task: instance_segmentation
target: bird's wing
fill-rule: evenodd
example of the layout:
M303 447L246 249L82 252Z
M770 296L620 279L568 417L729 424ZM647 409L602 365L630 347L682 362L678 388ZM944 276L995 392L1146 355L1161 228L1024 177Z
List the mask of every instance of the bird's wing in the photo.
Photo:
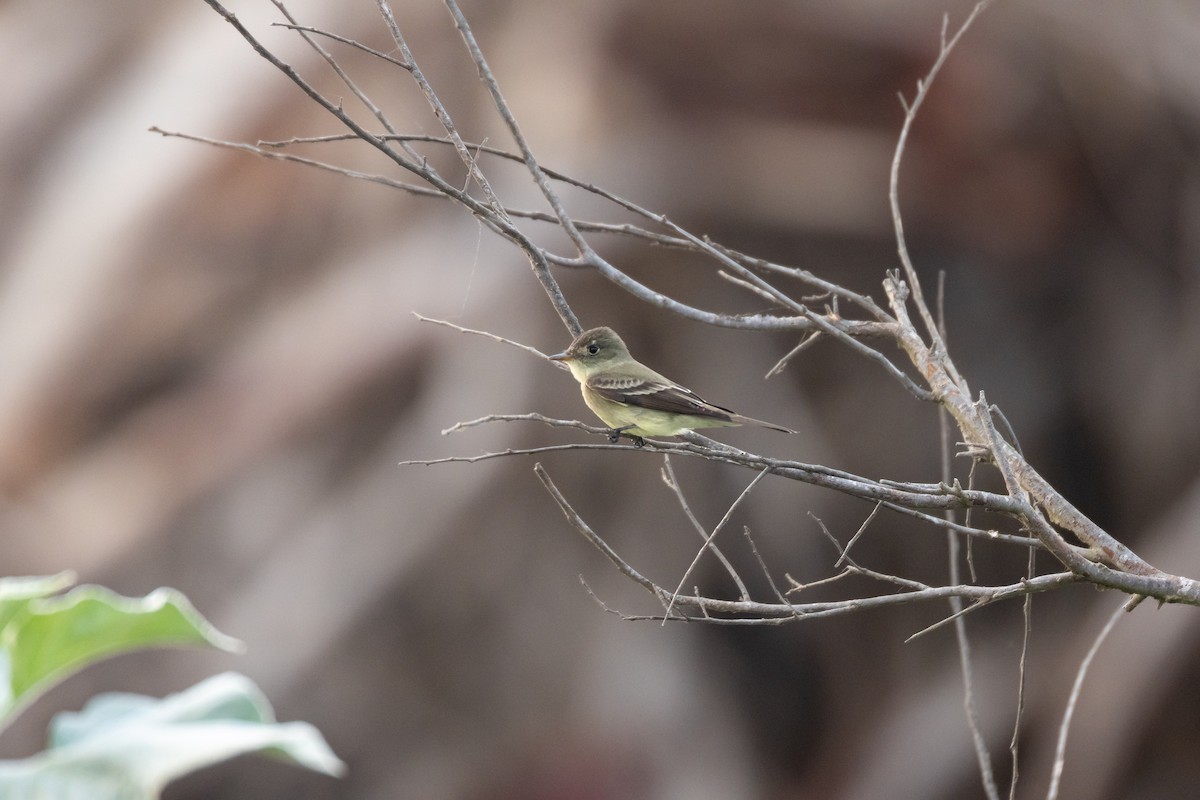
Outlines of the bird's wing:
M651 380L630 376L607 375L588 378L587 387L600 397L616 402L653 410L732 421L736 414L730 410L708 403L690 390L665 379Z

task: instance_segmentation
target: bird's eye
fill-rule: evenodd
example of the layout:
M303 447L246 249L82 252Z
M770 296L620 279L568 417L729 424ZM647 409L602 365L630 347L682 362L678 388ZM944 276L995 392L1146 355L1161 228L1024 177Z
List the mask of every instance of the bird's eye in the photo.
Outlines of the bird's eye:
M594 343L590 343L586 348L588 353L592 355L596 355L599 351L599 346Z

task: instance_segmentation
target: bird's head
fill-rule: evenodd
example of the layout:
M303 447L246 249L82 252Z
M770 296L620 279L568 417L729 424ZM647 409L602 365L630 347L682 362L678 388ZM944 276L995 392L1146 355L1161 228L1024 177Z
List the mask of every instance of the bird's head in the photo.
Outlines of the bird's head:
M578 371L588 374L611 364L620 362L629 358L628 349L616 332L606 326L585 331L575 338L566 351L549 357L552 360L566 363L574 373Z

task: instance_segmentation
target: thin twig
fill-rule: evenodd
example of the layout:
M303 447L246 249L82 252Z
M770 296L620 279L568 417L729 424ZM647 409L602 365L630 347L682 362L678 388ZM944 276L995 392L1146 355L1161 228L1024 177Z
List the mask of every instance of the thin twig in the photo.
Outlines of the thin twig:
M765 468L755 476L729 507L721 519L706 538L704 545L699 550L683 574L678 585L672 594L671 599L666 608L666 616L669 616L675 602L678 597L683 585L697 565L704 552L729 520L734 512L749 495L762 478L769 474L770 470Z
M747 541L751 551L772 591L775 596L782 604L789 605L785 596L772 576L767 565L758 550L751 534L749 526L743 526L743 534Z
M572 220L534 155L500 89L499 84L489 66L469 24L455 0L444 0L444 4L450 13L478 70L481 79L492 98L492 102L508 129L522 155L525 164L538 187L558 218L564 230L582 253L591 252L591 247L575 227ZM572 331L576 334L581 331Z
M709 541L709 534L697 518L683 493L682 488L675 474L669 454L664 454L664 464L662 472L663 482L672 490L685 515L702 540L708 541L709 547L724 567L736 585L741 599L748 600L750 596L748 589L733 566L714 542Z
M359 100L389 133L395 134L397 131L385 114L356 83L333 56L317 42L314 36L323 36L363 50L373 55L381 58L407 71L410 65L367 47L353 40L338 35L299 25L281 0L271 1L289 22L281 25L297 32L304 40L326 63ZM408 146L401 144L407 155L415 161L419 160L416 153Z
M341 175L348 178L374 183L420 196L448 200L455 199L445 194L440 188L433 188L417 185L374 173L367 173L321 161L289 153L275 151L267 144L253 145L246 143L228 141L162 129L152 125L148 130L166 137L182 139L221 148L237 150L267 159L290 162Z
M1067 739L1075 709L1082 690L1082 686L1095 655L1119 619L1127 612L1123 605L1113 612L1102 629L1096 637L1078 668L1059 729L1050 783L1045 800L1055 800L1058 796L1062 773L1065 766Z
M824 535L837 549L839 557L836 563L846 565L844 570L838 577L847 573L856 574L886 583L890 583L906 589L919 591L930 588L926 584L898 576L879 572L863 566L848 555L849 548L858 535L857 533L847 545L843 547L821 519L810 511L807 515L815 521ZM859 528L859 534L865 529L865 524Z
M707 242L721 253L748 267L788 276L809 284L823 293L848 300L861 308L880 322L891 323L895 321L871 298L821 278L807 270L778 264L742 253L714 242Z
M406 65L406 69L422 93L438 121L452 142L454 148L473 180L483 193L485 201L492 211L502 219L508 220L504 208L457 129L452 117L419 66L403 35L387 0L377 0L377 5L388 29Z
M1035 547L1043 550L1046 546L1033 537L1002 533L994 529L983 529L960 523L955 522L914 509L896 505L884 502L884 507L896 512L916 518L931 525L943 528L949 531L975 539L986 540L1026 547ZM1082 548L1078 548L1081 555L1086 552Z
M896 380L916 398L925 401L932 401L935 397L929 390L919 385L885 355L880 351L851 336L836 323L806 308L802 312L815 326L832 337L842 342L857 352L884 368L885 372Z
M975 699L970 640L964 618L966 610L961 599L953 596L948 602L953 613L945 620L910 637L908 641L945 623L952 623L954 627L963 683L963 706L985 792L990 800L1000 800L993 770L991 755L980 725ZM949 412L943 405L939 411L939 423L941 446L941 481L949 485L953 480L953 450ZM947 530L948 579L953 584L961 581L959 562L960 540ZM944 309L945 271L939 273L936 301L938 315L935 332L944 345L946 334ZM948 509L943 513L947 522L955 522L955 510ZM970 608L978 608L987 601L978 601ZM943 18L943 40L947 21ZM973 568L970 580L976 581ZM968 537L966 541L969 547L971 541Z
M1016 703L1013 725L1013 730L1009 745L1011 768L1009 799L1015 800L1020 770L1019 754L1020 736L1024 718L1027 684L1027 674L1029 651L1032 633L1032 611L1033 601L1032 596L1027 595L1022 605L1022 644L1018 664L1018 679ZM1028 552L1026 575L1031 579L1035 573L1037 549L1031 546Z
M534 472L571 524L594 546L601 551L620 572L652 593L657 595L660 591L654 583L640 574L614 551L582 518L573 508L554 483L543 466L538 462L534 467Z
M970 605L963 606L960 598L950 598L959 602L950 602L951 608L958 607L954 612L938 621L909 635L903 642L908 644L949 624L957 624L960 619L969 613L990 604L991 598L978 598Z
M838 560L834 565L835 568L839 567L846 563L849 557L849 551L862 535L863 535L870 524L875 518L883 504L881 502L875 504L870 513L844 547L841 555Z
M439 319L427 317L417 312L411 312L419 321L447 327L462 333L484 337L500 343L509 345L548 361L549 357L537 349L506 338L490 332L463 327L451 322ZM566 369L560 362L550 361L554 366Z
M713 622L734 622L740 624L774 624L795 620L805 621L927 601L942 601L951 596L958 596L971 600L984 597L999 601L1035 593L1054 590L1079 582L1079 578L1068 572L1040 576L1036 579L1003 586L977 586L971 585L922 587L886 594L832 601L785 605L771 603L735 601L680 595L676 601L676 607L691 607L712 616ZM662 621L661 614L638 619ZM864 574L870 577L877 577L869 572L862 573L850 569L847 574ZM737 618L730 620L718 615L728 615ZM669 596L670 592L663 589L664 594ZM805 586L815 586L816 582Z
M764 378L768 379L781 373L793 358L806 349L814 344L821 337L821 333L817 331L813 331L804 337L801 342L776 362L766 374Z
M935 320L923 297L923 293L908 251L905 239L898 195L899 171L906 145L918 112L926 97L931 86L958 42L977 17L989 4L991 0L980 0L951 39L946 39L948 19L944 17L938 57L924 78L918 82L918 90L911 103L904 103L905 116L894 154L889 179L889 198L899 257L906 277L912 291L912 297L936 350L944 351L944 347L940 347L940 337Z
M405 70L409 70L409 63L372 48L359 41L328 31L305 25L296 24L295 21L278 0L271 0L284 13L291 23L273 23L277 26L300 32L324 37L357 49L379 59ZM381 119L381 123L390 129L390 125ZM348 138L343 136L338 138Z

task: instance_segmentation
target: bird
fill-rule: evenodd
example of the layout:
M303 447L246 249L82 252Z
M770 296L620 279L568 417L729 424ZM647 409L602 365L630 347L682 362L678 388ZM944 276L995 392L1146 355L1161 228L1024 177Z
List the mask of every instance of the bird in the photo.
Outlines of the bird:
M794 434L792 429L739 414L729 409L707 402L691 390L665 377L634 359L620 336L609 327L598 327L580 333L565 351L548 357L552 361L564 363L579 383L585 404L610 428L610 441L617 442L622 434L631 437L637 446L643 446L645 436L674 436L700 428L752 425Z

